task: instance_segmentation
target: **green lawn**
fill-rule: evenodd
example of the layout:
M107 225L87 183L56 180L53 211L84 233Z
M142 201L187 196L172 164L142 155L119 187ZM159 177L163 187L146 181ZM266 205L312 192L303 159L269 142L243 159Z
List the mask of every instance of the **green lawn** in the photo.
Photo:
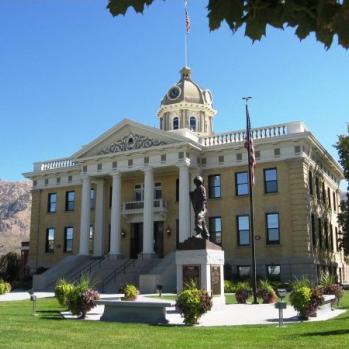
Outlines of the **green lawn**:
M242 349L249 348L253 349L316 348L349 348L349 295L347 291L341 306L348 309L346 313L335 319L325 322L319 322L295 324L282 328L278 328L274 325L260 326L246 326L199 328L193 328L181 326L162 326L96 322L98 321L64 320L60 318L59 313L62 309L54 299L42 299L38 301L38 316L31 316L31 301L0 302L0 349L29 349L81 348L86 349L120 348L185 349L197 348L201 349L228 348Z

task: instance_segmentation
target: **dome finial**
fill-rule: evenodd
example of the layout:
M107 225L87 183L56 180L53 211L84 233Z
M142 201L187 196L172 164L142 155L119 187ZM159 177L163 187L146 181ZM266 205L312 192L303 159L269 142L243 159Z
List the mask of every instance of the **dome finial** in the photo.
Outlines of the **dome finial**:
M190 80L191 78L191 69L189 67L185 66L180 70L181 78L183 80Z

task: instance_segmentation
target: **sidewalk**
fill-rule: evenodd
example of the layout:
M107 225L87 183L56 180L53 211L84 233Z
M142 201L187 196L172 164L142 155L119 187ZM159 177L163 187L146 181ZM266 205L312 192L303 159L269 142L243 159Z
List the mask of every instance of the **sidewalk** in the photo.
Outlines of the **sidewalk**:
M3 301L10 301L29 300L30 298L30 294L26 291L12 291L12 292L1 295L0 296L0 302ZM41 298L45 298L54 297L54 293L52 292L35 292L35 296L36 295L38 299Z

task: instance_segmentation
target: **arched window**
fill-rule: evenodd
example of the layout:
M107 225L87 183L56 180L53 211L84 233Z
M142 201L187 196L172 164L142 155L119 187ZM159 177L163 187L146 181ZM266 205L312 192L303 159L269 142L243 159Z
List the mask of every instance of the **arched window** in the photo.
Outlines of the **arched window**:
M163 119L161 116L160 121L160 128L162 131L163 127Z
M190 116L190 130L195 132L196 130L196 118L192 116L191 118Z
M177 117L176 116L173 120L173 129L175 130L179 128L179 118Z

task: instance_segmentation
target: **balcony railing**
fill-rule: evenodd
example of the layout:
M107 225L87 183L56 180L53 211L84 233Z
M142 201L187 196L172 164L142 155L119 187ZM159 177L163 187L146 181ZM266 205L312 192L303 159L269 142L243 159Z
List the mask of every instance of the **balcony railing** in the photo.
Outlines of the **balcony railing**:
M303 132L307 131L307 130L303 122L293 122L289 123L274 125L258 128L254 128L251 130L253 139L264 139L282 136ZM218 134L210 137L204 137L200 139L200 143L204 146L211 146L225 144L230 143L234 143L243 142L246 137L246 130L240 130Z
M34 163L34 171L45 171L50 170L67 168L79 166L77 162L70 159L57 159L55 160Z
M123 214L128 214L139 213L143 212L144 206L144 201L131 201L129 202L124 202L123 204L123 208L122 210ZM153 202L154 212L159 212L167 210L167 206L166 203L167 202L162 199L155 199Z

